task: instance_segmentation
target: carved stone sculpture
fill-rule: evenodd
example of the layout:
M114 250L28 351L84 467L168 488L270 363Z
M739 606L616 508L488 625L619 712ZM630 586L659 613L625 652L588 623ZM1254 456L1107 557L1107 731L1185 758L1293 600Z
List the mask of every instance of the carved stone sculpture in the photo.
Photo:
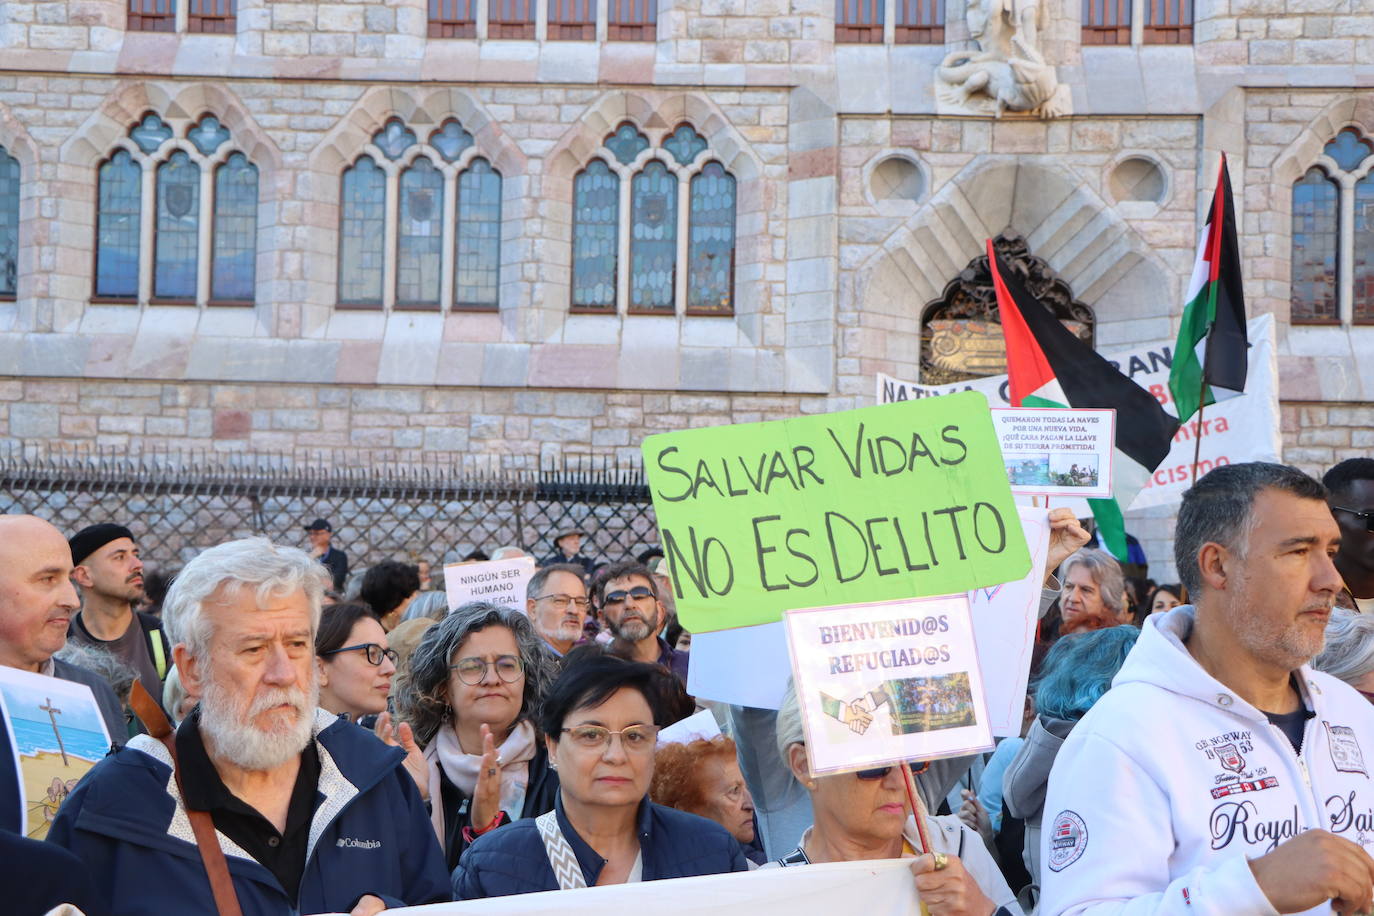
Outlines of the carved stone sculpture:
M937 71L937 108L941 113L994 114L1000 117L1005 111L1026 112L1045 118L1063 116L1071 112L1071 98L1068 87L1059 83L1054 66L1046 62L1039 48L1038 32L1039 0L969 0L965 18L970 34L978 43L979 51L955 51L947 55Z

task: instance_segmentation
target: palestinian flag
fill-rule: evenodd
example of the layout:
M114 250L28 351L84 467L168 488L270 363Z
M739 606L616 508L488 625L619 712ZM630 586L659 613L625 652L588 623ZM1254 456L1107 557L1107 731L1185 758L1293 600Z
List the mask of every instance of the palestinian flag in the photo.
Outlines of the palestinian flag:
M1246 316L1234 209L1226 157L1222 154L1218 179L1207 221L1202 231L1171 368L1169 386L1180 422L1185 421L1203 405L1243 394L1247 373L1247 347Z
M1161 408L1155 397L1128 378L1068 329L1023 287L1018 277L1000 261L989 239L987 248L1006 346L1010 399L1012 406L1116 410L1113 498L1089 499L1103 545L1124 562L1127 554L1123 513L1169 453L1179 422Z

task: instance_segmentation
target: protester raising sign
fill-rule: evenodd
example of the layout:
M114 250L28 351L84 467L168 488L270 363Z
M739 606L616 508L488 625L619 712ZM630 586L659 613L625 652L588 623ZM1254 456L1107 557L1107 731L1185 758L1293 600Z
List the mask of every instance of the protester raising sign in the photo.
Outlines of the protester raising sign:
M1031 565L986 400L981 394L969 393L782 421L688 430L651 436L643 444L644 462L680 617L686 629L702 632L778 621L786 609L959 593L1020 578Z
M788 611L784 620L790 646L795 687L807 738L808 756L813 775L856 770L883 764L958 756L993 746L968 599L964 594L931 599Z

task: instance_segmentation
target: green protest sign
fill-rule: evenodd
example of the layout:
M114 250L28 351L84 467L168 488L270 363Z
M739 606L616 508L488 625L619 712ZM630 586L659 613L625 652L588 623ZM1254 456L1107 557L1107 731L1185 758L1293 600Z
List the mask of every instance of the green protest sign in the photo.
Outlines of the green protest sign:
M650 436L642 443L644 462L681 621L688 630L702 632L780 621L784 610L952 594L1018 579L1026 575L1030 560L985 396L977 392L960 393L790 420L687 430Z

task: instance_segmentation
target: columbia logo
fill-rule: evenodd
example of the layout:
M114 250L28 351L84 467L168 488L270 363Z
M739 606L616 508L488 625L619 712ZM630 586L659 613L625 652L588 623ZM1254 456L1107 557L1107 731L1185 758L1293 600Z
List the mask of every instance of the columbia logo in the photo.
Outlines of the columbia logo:
M340 848L376 849L381 847L381 842L376 840L365 840L353 838L342 837L337 840L336 846Z

